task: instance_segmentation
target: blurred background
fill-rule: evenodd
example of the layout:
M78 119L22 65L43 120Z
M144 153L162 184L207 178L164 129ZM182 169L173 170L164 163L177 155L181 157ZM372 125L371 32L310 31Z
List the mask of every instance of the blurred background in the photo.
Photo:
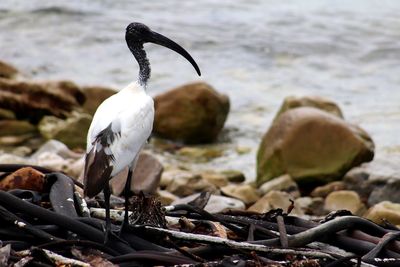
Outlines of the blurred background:
M126 46L124 38L126 26L133 21L143 22L153 29L169 37L186 48L198 63L202 71L202 77L198 78L190 65L178 55L162 47L151 45L146 46L152 69L152 77L149 84L149 94L155 95L182 84L202 79L230 97L231 111L220 141L225 147L225 157L219 157L206 164L217 167L228 164L233 168L243 170L251 180L255 174L255 154L262 135L268 128L283 99L287 96L317 95L329 98L339 104L347 121L358 124L371 135L376 145L376 158L394 161L400 158L400 1L345 0L339 1L276 1L254 0L218 1L154 1L72 0L68 1L38 0L1 0L0 5L0 59L12 63L28 77L39 80L58 79L70 79L81 85L100 85L122 88L137 77L138 67Z

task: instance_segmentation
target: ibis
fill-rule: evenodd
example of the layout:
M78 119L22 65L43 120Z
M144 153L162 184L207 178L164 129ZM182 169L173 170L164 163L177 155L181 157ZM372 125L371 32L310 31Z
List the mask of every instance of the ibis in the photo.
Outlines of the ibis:
M128 173L124 190L125 202L125 212L124 221L121 228L128 223L128 200L133 173L140 151L148 139L152 131L154 116L154 106L153 99L146 93L147 83L150 77L150 65L145 51L143 47L144 43L154 43L170 49L181 55L191 63L199 76L201 75L199 67L189 53L178 44L166 37L152 30L142 23L134 22L127 25L125 37L127 45L139 65L139 72L138 79L102 102L95 113L87 135L87 144L84 173L84 195L90 198L94 197L103 190L106 213L106 221L105 244L111 231L110 212L110 197L111 193L109 180L128 167Z

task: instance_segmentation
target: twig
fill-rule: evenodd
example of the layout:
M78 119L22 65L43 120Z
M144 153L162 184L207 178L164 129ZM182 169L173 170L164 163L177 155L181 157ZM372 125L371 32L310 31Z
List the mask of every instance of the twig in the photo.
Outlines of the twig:
M277 222L280 236L279 234L279 236L281 244L283 248L288 248L288 238L286 230L284 221L283 216L280 215L276 217Z
M44 252L47 257L57 266L73 266L90 267L90 264L78 260L67 258L51 251L44 249L39 249ZM30 256L32 252L29 250L26 250L17 252L15 253L19 256L24 257Z

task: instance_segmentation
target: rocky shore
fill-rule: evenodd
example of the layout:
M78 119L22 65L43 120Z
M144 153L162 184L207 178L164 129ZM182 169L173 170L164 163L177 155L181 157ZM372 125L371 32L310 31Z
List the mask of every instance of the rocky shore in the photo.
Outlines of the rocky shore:
M315 96L297 97L287 97L260 141L257 156L256 177L246 177L241 171L229 165L223 170L198 170L185 167L164 160L170 153L192 159L194 163L224 156L215 143L224 126L230 107L229 98L206 83L198 82L175 88L155 97L156 112L153 137L142 153L135 171L131 191L156 195L164 206L187 204L198 198L202 192L209 192L210 196L203 210L213 214L233 210L255 214L264 214L277 208L306 220L320 220L333 211L345 210L381 225L400 225L400 199L397 189L400 185L399 173L385 171L391 166L373 160L375 147L372 138L359 126L347 122L339 106L330 100ZM27 80L20 76L17 69L6 63L0 61L0 165L11 164L33 165L64 173L81 183L87 130L96 107L106 98L115 93L115 89L100 87L82 87L70 81L52 81L40 82ZM30 168L22 168L11 172L5 172L0 182L0 189L5 190L19 189L43 192L42 174ZM111 181L113 193L117 196L121 193L126 175L123 171ZM78 185L74 190L81 191Z

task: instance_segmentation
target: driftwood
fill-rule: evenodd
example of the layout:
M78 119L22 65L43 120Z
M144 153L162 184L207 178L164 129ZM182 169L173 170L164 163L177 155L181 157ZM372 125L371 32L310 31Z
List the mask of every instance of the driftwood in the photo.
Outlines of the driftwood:
M280 210L273 210L264 214L241 211L228 211L224 213L211 214L203 209L209 198L209 193L201 194L199 198L188 204L164 207L160 208L157 200L141 195L130 199L130 221L136 224L125 227L121 236L118 235L123 217L123 202L115 201L111 212L113 233L106 244L104 244L104 211L102 198L86 202L74 189L78 183L66 175L38 167L45 175L48 191L43 193L20 189L0 192L0 264L19 266L53 266L57 265L76 266L140 266L167 265L208 266L400 266L400 230L388 224L383 227L362 218L350 215L346 212L337 212L320 221L312 221L289 215ZM17 170L25 165L0 165L0 172L5 173ZM158 217L151 221L150 213L143 214L150 209Z

